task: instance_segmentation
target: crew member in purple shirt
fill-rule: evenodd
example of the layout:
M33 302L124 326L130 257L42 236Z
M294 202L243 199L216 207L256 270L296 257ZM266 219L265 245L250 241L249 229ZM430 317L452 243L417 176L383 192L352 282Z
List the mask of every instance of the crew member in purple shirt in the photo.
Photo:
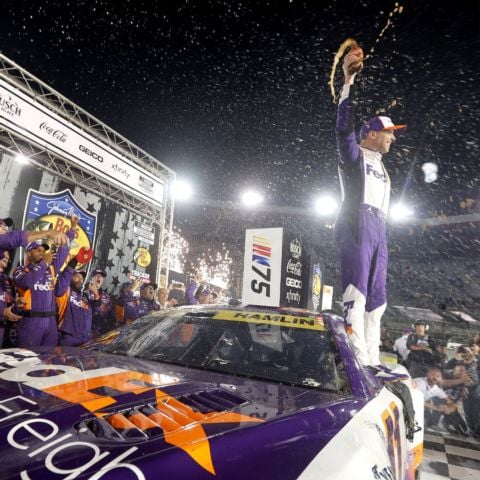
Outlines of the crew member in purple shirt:
M57 314L54 290L58 274L69 253L69 245L62 245L54 255L48 244L38 240L30 243L26 246L27 258L26 266L19 266L15 271L13 277L15 285L24 298L26 303L23 309L20 313L23 318L19 321L17 329L17 345L22 348L29 348L39 346L57 346ZM75 215L71 221L71 228L66 234L70 241L75 237L78 219Z
M99 299L94 309L93 320L93 337L96 337L105 333L115 328L116 326L116 320L114 304L111 297L102 287L105 279L107 275L106 272L100 269L97 269L92 272L89 284L97 289L99 295Z
M55 245L65 245L69 244L69 240L65 234L52 229L50 230L37 232L37 231L16 230L12 231L8 231L13 224L13 220L10 218L0 219L0 250L13 250L19 247L25 247L30 243L38 240L47 239L52 240Z
M140 297L127 303L125 309L124 319L127 324L137 319L150 313L151 312L160 310L160 306L155 299L155 292L158 287L156 283L143 283L140 288Z
M356 74L350 72L351 66L363 58L361 49L354 49L345 56L343 66L345 81L338 107L336 127L337 142L339 154L339 172L343 201L335 227L336 242L340 257L343 295L344 317L351 334L351 340L357 357L363 366L381 367L379 355L380 333L380 320L386 308L386 281L388 260L386 234L386 221L390 197L390 179L382 160L382 155L388 153L392 144L396 139L395 135L405 130L406 125L394 125L390 118L382 116L373 117L361 128L359 145L355 135L355 88L354 81Z
M7 321L15 322L20 320L22 318L13 312L15 305L15 288L12 280L7 276L5 272L8 266L9 260L9 252L0 250L0 348L2 348L4 339L4 335L7 324Z
M82 291L82 287L85 280L86 273L82 271L75 271L79 262L76 256L68 264L64 271L59 274L55 292L59 313L58 332L59 330L58 344L62 346L79 346L91 339L92 327L93 310L100 298L98 291L94 285L90 284L88 291Z

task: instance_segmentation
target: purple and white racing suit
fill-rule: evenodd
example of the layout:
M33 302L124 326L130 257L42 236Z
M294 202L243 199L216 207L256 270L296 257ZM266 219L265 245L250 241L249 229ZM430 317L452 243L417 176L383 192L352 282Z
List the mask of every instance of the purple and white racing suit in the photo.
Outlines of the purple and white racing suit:
M335 236L340 258L343 295L344 316L347 326L351 326L351 340L358 359L364 365L379 365L380 321L386 307L386 283L388 256L386 237L386 220L390 196L390 180L383 164L381 154L359 146L356 141L354 120L355 112L355 85L344 85L338 107L336 130L339 155L339 173L342 192L342 204L335 227Z

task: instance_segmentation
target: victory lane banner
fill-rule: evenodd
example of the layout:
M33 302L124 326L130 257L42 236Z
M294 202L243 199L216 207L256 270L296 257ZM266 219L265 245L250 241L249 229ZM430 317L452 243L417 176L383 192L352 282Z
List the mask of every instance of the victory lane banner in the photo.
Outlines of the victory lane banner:
M67 258L66 263L75 256L82 247L93 249L95 244L96 229L97 219L95 215L87 211L77 202L69 189L64 190L56 193L44 193L30 189L26 199L23 222L23 229L30 231L45 231L52 228L59 232L67 232L72 224L70 220L73 215L79 216L79 223L76 236L72 242L69 254Z

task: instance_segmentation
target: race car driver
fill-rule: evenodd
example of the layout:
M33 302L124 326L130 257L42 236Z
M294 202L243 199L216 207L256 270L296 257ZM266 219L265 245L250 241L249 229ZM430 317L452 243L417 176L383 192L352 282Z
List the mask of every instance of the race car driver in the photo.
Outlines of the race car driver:
M406 125L394 125L390 118L381 116L372 117L360 130L360 146L355 138L355 123L356 87L354 83L356 73L350 73L350 67L363 56L361 49L357 48L349 52L344 58L343 69L345 80L337 112L336 132L339 155L339 172L343 201L335 226L335 236L340 258L343 295L344 317L351 334L351 341L358 359L362 365L381 368L379 355L380 333L380 320L386 308L386 285L387 263L386 220L390 196L390 179L382 160L382 155L388 153L398 133L405 129Z

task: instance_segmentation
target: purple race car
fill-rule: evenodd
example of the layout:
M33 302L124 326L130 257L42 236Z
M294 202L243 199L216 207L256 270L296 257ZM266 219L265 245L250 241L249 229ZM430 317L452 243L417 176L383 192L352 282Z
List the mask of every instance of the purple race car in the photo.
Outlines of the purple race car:
M1 479L62 480L211 479L309 479L413 479L422 456L422 433L417 427L423 423L423 397L409 381L384 384L371 373L359 367L340 318L330 314L318 315L296 312L237 309L233 310L190 307L159 312L139 319L130 326L115 330L81 348L37 349L33 351L12 348L0 351L0 434L2 467Z

